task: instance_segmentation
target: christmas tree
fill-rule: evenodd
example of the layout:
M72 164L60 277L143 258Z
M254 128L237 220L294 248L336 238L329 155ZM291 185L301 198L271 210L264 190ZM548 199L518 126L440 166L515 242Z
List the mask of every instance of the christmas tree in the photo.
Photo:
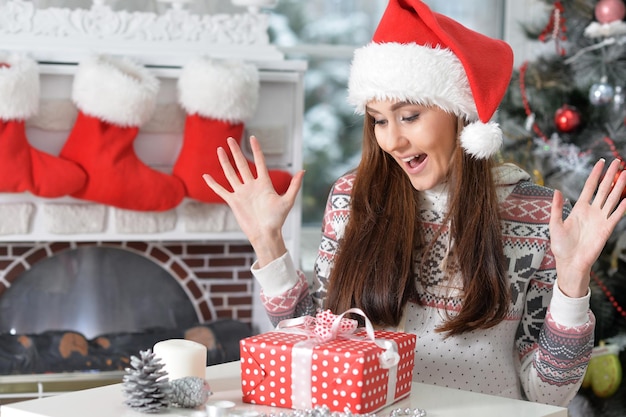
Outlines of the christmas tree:
M624 102L626 83L626 6L622 0L564 0L546 2L546 18L540 22L520 22L527 38L545 43L548 52L521 64L515 71L498 117L505 136L503 160L517 163L533 175L536 182L561 190L571 202L575 202L594 163L601 157L609 161L617 158L623 161L622 168L626 168L626 109ZM622 379L622 370L626 368L626 220L622 220L593 269L591 284L591 307L596 317L595 352L584 384L570 407L570 416L626 416L626 384Z

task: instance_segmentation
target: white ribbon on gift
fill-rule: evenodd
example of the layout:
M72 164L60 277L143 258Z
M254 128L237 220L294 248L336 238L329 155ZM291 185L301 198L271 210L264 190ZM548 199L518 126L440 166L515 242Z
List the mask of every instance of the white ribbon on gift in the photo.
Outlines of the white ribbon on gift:
M387 400L385 406L394 402L397 376L397 366L400 358L396 342L392 340L380 339L375 338L373 326L363 311L357 308L352 308L335 317L331 327L331 340L338 339L369 340L384 350L379 356L379 363L381 368L389 370L387 385ZM292 407L300 409L312 407L311 379L312 357L313 348L321 342L310 327L314 320L310 315L297 318L283 320L277 325L276 330L306 335L308 339L294 344L291 354L292 363L300 366L292 366L291 378L292 382ZM341 321L345 315L350 313L358 314L364 318L365 322L366 339L353 334L340 333Z

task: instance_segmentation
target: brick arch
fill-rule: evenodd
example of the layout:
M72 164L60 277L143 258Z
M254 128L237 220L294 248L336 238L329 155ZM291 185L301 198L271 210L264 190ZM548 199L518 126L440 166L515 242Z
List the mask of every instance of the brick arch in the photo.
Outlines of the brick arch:
M149 259L168 271L183 289L192 303L200 321L204 322L222 318L233 318L252 325L252 304L253 282L250 267L254 259L254 253L249 243L240 241L226 242L152 242L125 241L121 242L0 242L0 297L18 277L40 260L51 257L61 252L85 246L100 246L115 247L131 251Z
M195 310L197 317L200 322L213 320L216 316L215 311L210 301L196 282L196 277L192 270L165 247L157 243L133 242L43 242L33 244L30 248L18 249L13 248L16 258L5 267L3 278L0 282L0 297L19 276L41 260L53 257L61 252L82 247L109 247L123 249L147 258L167 271L177 281L188 297Z

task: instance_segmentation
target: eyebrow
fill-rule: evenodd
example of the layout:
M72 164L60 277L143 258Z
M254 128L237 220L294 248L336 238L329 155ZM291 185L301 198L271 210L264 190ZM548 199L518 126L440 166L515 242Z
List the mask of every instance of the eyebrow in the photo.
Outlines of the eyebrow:
M404 107L410 105L415 105L415 103L411 103L406 101L401 101L396 103L391 106L391 111L394 111L402 107ZM368 106L365 107L366 112L376 113L380 113L380 112Z

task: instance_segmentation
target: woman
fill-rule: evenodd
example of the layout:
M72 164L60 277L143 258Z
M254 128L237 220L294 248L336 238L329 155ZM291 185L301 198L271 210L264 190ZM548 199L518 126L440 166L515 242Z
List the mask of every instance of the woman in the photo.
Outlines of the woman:
M255 179L234 139L228 142L236 167L231 166L225 149L218 149L219 160L233 189L231 193L206 174L205 182L229 204L257 254L253 272L263 287L262 298L272 321L313 313L322 306L338 314L352 307L360 307L377 327L401 330L418 334L414 375L416 381L557 405L566 405L579 389L593 346L594 317L589 308L590 269L626 208L619 198L626 183L626 174L612 184L620 165L616 160L606 168L603 159L595 165L574 208L565 203L561 193L531 184L529 175L512 165L495 166L492 157L501 145L501 130L490 120L506 90L512 70L512 51L504 42L484 37L433 11L420 1L390 1L372 41L355 52L349 82L349 100L365 117L362 159L356 170L334 183L323 222L323 236L315 269L317 278L311 286L294 267L281 235L281 228L301 185L303 173L296 173L286 194L278 195L272 187L257 139L250 138L259 177Z

